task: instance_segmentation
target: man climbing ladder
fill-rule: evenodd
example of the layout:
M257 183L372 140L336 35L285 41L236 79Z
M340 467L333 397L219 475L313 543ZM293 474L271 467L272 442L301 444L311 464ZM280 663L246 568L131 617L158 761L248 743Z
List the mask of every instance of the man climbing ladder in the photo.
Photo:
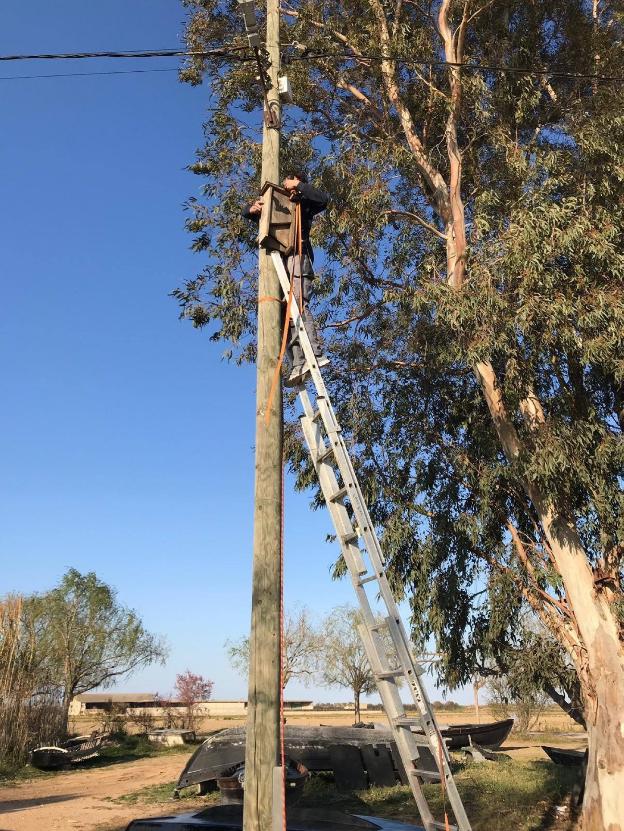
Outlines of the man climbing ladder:
M301 251L296 251L284 258L286 269L291 278L293 295L302 307L302 318L319 367L326 366L330 361L324 353L322 339L307 305L311 296L314 277L313 265L314 254L309 238L313 218L327 207L329 199L327 194L309 184L307 176L303 169L294 166L288 173L283 182L283 187L290 195L290 200L298 205L300 210ZM310 372L296 330L291 319L289 328L287 355L291 368L290 374L284 383L290 387L300 386ZM242 214L245 218L255 222L259 221L264 201L260 196L256 201L246 208Z

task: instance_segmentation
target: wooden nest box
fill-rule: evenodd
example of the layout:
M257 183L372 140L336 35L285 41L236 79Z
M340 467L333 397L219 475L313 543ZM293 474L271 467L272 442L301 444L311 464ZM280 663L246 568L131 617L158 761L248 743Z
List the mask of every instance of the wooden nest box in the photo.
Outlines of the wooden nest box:
M294 213L295 205L290 199L288 191L273 183L267 182L262 186L261 195L264 202L260 219L258 241L260 246L272 251L278 251L282 254L287 256L293 253L295 247L294 232Z

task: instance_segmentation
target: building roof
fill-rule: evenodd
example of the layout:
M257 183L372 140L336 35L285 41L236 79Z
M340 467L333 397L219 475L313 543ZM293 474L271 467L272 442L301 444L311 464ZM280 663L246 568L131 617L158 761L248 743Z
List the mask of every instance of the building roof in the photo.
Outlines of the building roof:
M122 693L103 692L99 693L86 693L75 695L75 700L85 703L103 703L112 702L125 703L156 702L154 701L164 700L154 693ZM233 704L237 703L246 704L246 699L228 699L224 700L210 699L204 703L217 704ZM313 704L312 700L288 699L283 703L287 706L295 704Z
M152 702L158 700L158 696L152 693L86 693L79 694L74 698L78 701L86 703L95 703L118 702L122 703L129 702Z

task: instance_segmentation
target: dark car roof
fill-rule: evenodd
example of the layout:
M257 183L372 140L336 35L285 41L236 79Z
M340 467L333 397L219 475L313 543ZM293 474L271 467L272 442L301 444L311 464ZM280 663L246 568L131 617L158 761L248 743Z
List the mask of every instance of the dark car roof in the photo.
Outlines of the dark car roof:
M363 817L331 810L301 809L292 808L288 813L287 831L391 831L401 831L418 831L416 826L374 817ZM217 831L239 831L242 827L242 805L224 805L211 807L201 811L173 816L158 817L134 820L127 827L127 831L155 831L159 829L166 831L194 831L201 828Z

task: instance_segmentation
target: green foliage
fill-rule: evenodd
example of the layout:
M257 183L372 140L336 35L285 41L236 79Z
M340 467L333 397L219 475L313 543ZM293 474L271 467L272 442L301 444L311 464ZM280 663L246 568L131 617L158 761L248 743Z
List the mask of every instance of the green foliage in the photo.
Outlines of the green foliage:
M443 655L442 678L450 687L467 682L479 667L505 667L524 645L517 625L529 599L552 609L566 597L523 483L535 483L562 518L578 528L590 565L606 575L604 589L621 605L624 534L624 256L622 252L624 127L622 85L538 74L463 71L457 135L462 157L462 194L467 237L466 280L459 290L447 284L446 226L439 199L410 148L396 107L381 76L380 33L372 0L300 0L284 8L282 40L307 47L308 57L295 51L288 72L297 105L284 112L284 159L300 158L333 198L316 228L314 242L321 251L315 310L332 347L331 390L389 561L394 587L410 599L414 641L423 647L432 636ZM204 72L212 83L214 114L206 124L206 142L191 169L205 181L205 200L188 204L195 249L209 261L203 272L175 292L183 313L229 346L239 361L254 358L255 286L254 229L240 219L240 205L258 191L260 96L251 64L224 60L217 68L196 57L183 72L183 80L199 83ZM609 2L601 3L596 20L585 0L510 0L504 3L471 3L465 38L465 62L491 65L560 66L579 74L623 75L622 16ZM429 163L448 179L447 125L451 75L444 65L426 66L413 60L439 61L441 44L433 16L416 4L383 4L397 71L398 89ZM186 40L193 49L245 42L235 3L186 1L190 14ZM524 450L512 464L506 460L472 366L490 360ZM296 425L288 426L287 449L301 488L317 486ZM533 394L540 399L546 419L535 428L522 419L520 402ZM530 575L511 544L509 523L518 529L534 569ZM464 5L453 3L450 22L458 25ZM554 689L565 696L565 685L557 677Z
M71 567L56 587L47 592L20 599L14 625L7 631L17 632L18 654L24 654L24 660L10 662L5 669L0 653L0 672L3 679L10 668L14 677L7 675L18 711L22 713L45 701L50 703L45 715L56 740L66 730L69 704L74 696L95 688L111 686L115 681L139 668L164 659L166 651L163 641L146 630L137 614L117 602L115 590L97 578L94 572L83 574ZM0 625L0 648L9 643ZM8 598L0 605L3 609L11 602ZM6 705L8 698L4 695L2 699Z
M32 603L40 609L45 621L44 633L40 645L56 675L66 707L74 696L95 688L111 686L119 678L156 661L164 661L166 651L162 640L146 630L137 614L118 603L115 590L97 578L94 572L82 574L72 567L63 577L59 585L47 593L33 598Z

